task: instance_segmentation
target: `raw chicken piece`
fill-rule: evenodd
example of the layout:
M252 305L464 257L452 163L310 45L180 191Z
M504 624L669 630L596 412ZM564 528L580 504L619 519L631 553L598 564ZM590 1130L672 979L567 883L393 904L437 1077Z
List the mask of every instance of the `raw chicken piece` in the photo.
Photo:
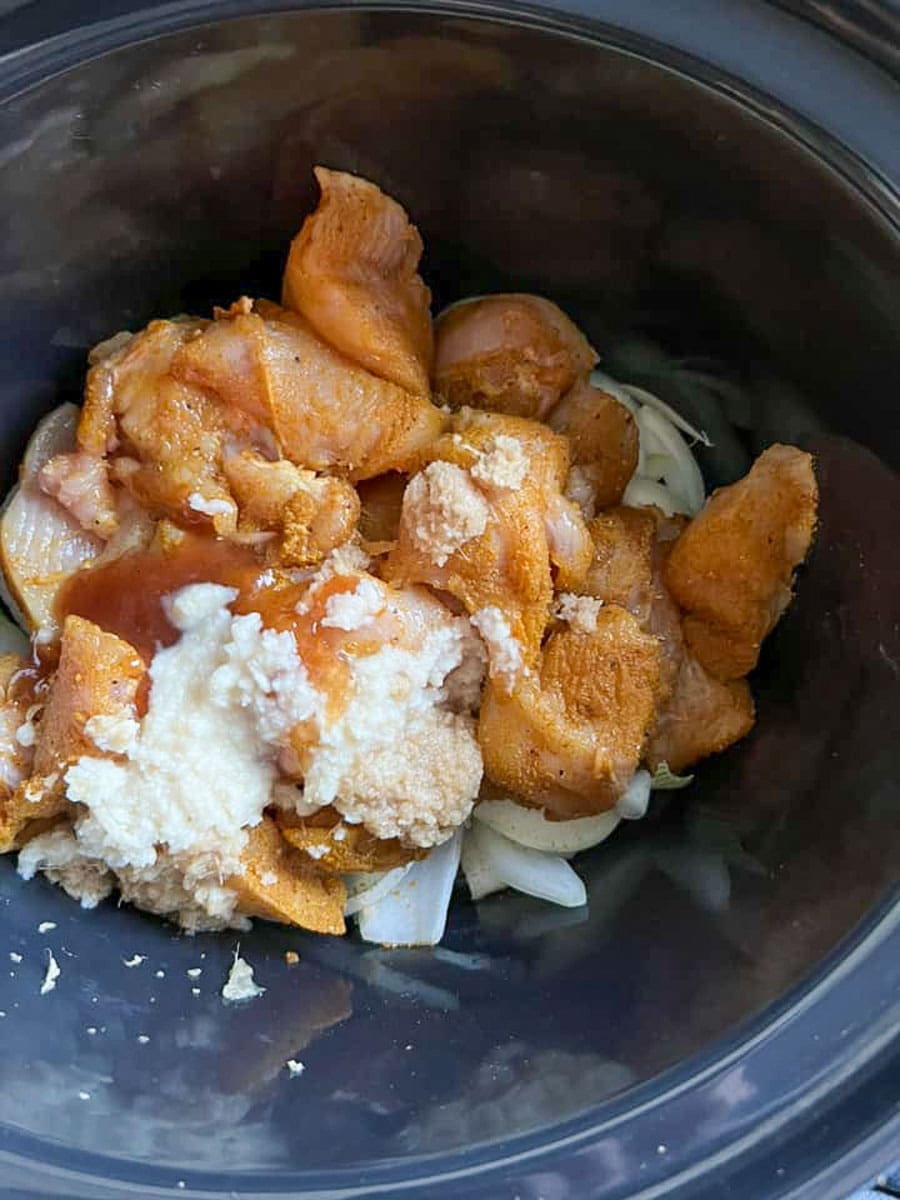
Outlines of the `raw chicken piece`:
M686 642L705 670L720 679L742 678L756 665L762 641L774 627L791 598L792 573L807 555L815 527L818 495L811 455L792 447L776 445L763 452L744 479L715 493L674 545L663 574L671 594L685 612L683 625Z
M437 321L434 376L435 388L442 400L454 407L469 405L512 415L543 419L554 405L596 362L598 357L580 331L556 305L542 297L524 294L499 294L462 302L445 311Z
M611 808L627 786L640 760L648 730L654 718L660 653L657 641L643 632L634 616L618 606L608 605L598 611L596 633L584 633L569 627L552 634L542 652L539 671L521 676L512 695L504 695L490 680L485 690L479 721L479 736L487 778L531 807L544 807L550 817L565 819L595 814Z
M659 639L661 654L658 701L663 704L674 688L683 652L683 639L679 612L661 578L663 565L683 525L682 520L667 518L659 509L622 507L610 508L588 524L594 546L594 557L581 590L607 604L618 604L634 614L644 630Z
M38 480L41 490L58 501L85 530L107 540L118 530L119 520L115 495L108 476L106 461L102 457L82 451L58 454L45 464L39 473Z
M319 471L340 471L357 480L400 468L421 453L443 428L443 417L424 394L414 394L373 374L324 342L303 316L261 301L251 313L236 305L180 351L172 365L173 374L184 384L214 392L230 412L240 412L271 429L282 455L299 465Z
M292 244L284 273L283 306L303 315L320 336L354 362L412 394L427 396L433 348L430 314L430 293L417 272L423 248L421 238L402 207L374 184L349 174L316 167L315 174L322 191L317 210L307 218Z
M349 540L355 531L360 509L359 500L353 486L345 480L333 477L318 476L283 459L270 462L254 452L245 451L225 461L224 472L238 505L241 517L241 529L281 531L282 536L279 559L285 566L309 566L321 562L331 550Z
M277 825L271 817L264 816L259 824L248 831L248 841L241 858L242 873L230 877L225 885L238 893L237 911L242 914L294 925L316 932L341 935L345 930L343 911L347 895L343 881L334 874L326 875L316 870L310 858L293 848L282 838Z
M637 466L639 447L639 433L633 415L613 397L591 386L587 379L581 379L563 398L547 419L550 427L568 437L573 464L581 468L582 475L592 488L594 508L600 510L620 503L623 493Z
M34 812L28 798L22 794L20 786L31 773L34 754L33 745L24 745L17 736L17 731L27 724L28 711L32 698L25 689L15 688L14 677L28 662L15 654L5 654L0 657L0 853L5 853L20 844L29 826L43 815L40 810Z
M174 378L171 367L179 349L201 334L208 322L195 320L152 321L146 329L92 367L88 376L78 438L83 451L96 456L110 454L110 477L124 486L150 513L190 523L211 522L218 534L233 531L236 521L236 508L219 469L225 436L243 432L249 441L251 425L242 412L228 414L214 396Z
M74 449L79 410L73 405L65 403L43 419L30 439L20 471L20 481L7 496L0 523L0 556L6 588L3 597L12 612L20 617L20 624L52 634L56 630L55 599L60 587L71 574L103 553L104 543L98 536L84 531L74 517L39 487L40 471L55 457Z
M561 488L567 469L566 443L544 426L522 418L464 410L452 422L451 429L428 449L429 465L411 480L405 492L398 541L384 568L387 577L401 583L420 582L452 594L474 615L484 610L498 610L527 667L536 660L552 600L551 551L547 523L562 516L571 526L572 538L555 540L554 551L574 575L585 568L591 555L580 514L562 506Z
M321 870L339 873L381 871L388 870L423 857L427 851L404 845L398 838L378 839L363 826L344 824L336 810L329 805L310 818L304 819L288 813L279 813L275 818L284 841L306 855Z
M682 659L673 694L658 716L648 740L645 758L652 771L662 762L666 762L673 772L678 773L703 758L723 750L748 734L755 721L753 697L745 679L721 681L709 675L689 652Z
M105 720L109 729L134 717L136 695L146 673L143 662L131 645L78 617L68 617L64 623L59 664L51 680L39 724L31 727L35 739L28 780L22 781L0 807L0 843L20 841L24 830L38 831L34 821L49 822L63 815L70 807L66 799L63 776L65 769L83 755L97 756L102 752L85 727L88 715L100 717L94 731L99 738ZM27 702L17 701L21 724L25 724Z
M104 741L104 729L111 749L116 735L112 731L122 723L136 719L138 694L146 675L145 663L133 646L119 637L78 616L67 616L64 622L59 663L50 685L46 706L39 726L35 750L34 774L43 778L62 771L83 755L96 756L102 752L97 743ZM89 731L85 728L88 715L95 722Z

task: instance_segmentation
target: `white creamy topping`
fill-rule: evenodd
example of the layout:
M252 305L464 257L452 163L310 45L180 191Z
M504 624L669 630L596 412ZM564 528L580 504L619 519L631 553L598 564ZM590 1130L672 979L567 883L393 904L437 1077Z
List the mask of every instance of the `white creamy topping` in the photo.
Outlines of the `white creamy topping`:
M451 463L436 461L414 476L407 486L403 500L403 520L415 546L438 566L444 566L451 555L468 542L485 531L490 513L489 507L467 471Z
M561 593L557 599L555 614L559 619L568 623L572 629L580 633L589 634L596 632L599 611L604 601L588 596L581 596L569 593Z
M529 460L518 438L501 434L493 437L487 449L480 454L478 460L470 469L472 477L481 483L498 488L507 489L515 489L521 486L528 472Z
M520 642L513 636L508 620L497 606L488 606L476 612L471 618L472 625L478 630L487 647L491 677L500 681L511 692L523 665L522 648Z
M326 615L320 622L321 626L337 628L348 632L359 629L384 610L385 604L383 592L374 579L361 577L354 591L337 593L328 598L325 608Z
M149 669L152 685L148 712L130 739L126 730L94 729L105 737L104 745L122 751L125 761L84 757L66 771L67 797L88 810L77 826L77 838L85 854L102 860L115 869L151 867L157 860L157 847L164 844L171 855L196 852L218 854L223 875L235 872L246 837L243 828L258 823L277 776L270 745L298 721L314 713L318 700L294 651L291 635L262 630L258 613L234 618L226 607L238 593L215 584L195 584L177 592L168 605L170 619L183 634L179 641L156 654Z

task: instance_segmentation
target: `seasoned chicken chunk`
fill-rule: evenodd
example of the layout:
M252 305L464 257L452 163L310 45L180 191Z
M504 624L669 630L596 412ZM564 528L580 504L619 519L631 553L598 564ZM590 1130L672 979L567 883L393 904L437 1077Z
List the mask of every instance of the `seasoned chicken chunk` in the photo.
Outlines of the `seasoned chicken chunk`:
M245 915L293 925L316 932L341 935L345 929L343 912L347 890L338 876L317 871L310 858L289 845L282 837L272 817L264 816L259 824L248 831L248 841L241 857L242 873L228 877L227 886L238 893L237 911Z
M31 738L17 736L20 729L28 726L28 712L32 701L26 689L16 689L14 678L27 664L25 660L14 654L0 655L0 853L5 853L19 844L32 822L44 816L40 806L36 809L20 787L31 773L34 754Z
M147 675L145 663L133 646L119 637L78 616L67 616L63 626L59 664L52 680L37 736L34 763L34 773L43 778L63 770L83 755L96 756L105 751L116 749L115 740L122 723L136 720L138 692Z
M45 464L39 474L39 485L44 492L58 501L79 523L82 529L108 540L118 529L119 519L114 491L108 476L106 461L102 457L82 451L59 454Z
M337 471L359 479L400 468L424 450L442 429L443 419L426 395L411 392L370 372L322 340L303 316L260 301L252 313L236 308L222 315L198 337L183 347L172 364L173 375L184 384L216 394L230 412L242 412L270 429L281 454L298 465L320 471Z
M560 491L567 467L566 442L540 424L520 418L463 410L452 422L451 429L428 449L429 464L412 478L405 492L397 545L385 562L385 576L399 582L422 582L456 597L474 617L487 611L505 625L505 634L493 617L488 618L501 637L508 638L525 667L535 662L548 617L552 591L551 561L555 557L574 574L583 571L590 560L590 545L579 513L565 507ZM552 550L548 530L554 519L568 521L572 531L568 540L557 537Z
M426 851L405 845L397 838L377 838L362 825L345 824L336 810L329 805L308 819L288 813L278 813L275 819L282 837L290 845L303 852L320 870L338 873L384 871L424 857Z
M355 531L360 511L359 499L352 485L347 481L336 477L318 476L283 459L270 461L255 453L246 451L225 460L224 472L238 505L241 518L241 530L273 530L281 533L279 560L284 566L309 566L321 562L330 551L348 541Z
M548 424L569 439L572 461L590 487L593 507L599 510L618 504L637 467L639 447L639 433L633 416L619 401L591 385L583 378L565 395L549 416Z
M692 655L688 653L683 656L672 696L659 714L649 737L645 757L652 771L664 761L674 773L681 771L703 758L721 751L747 735L753 726L755 718L753 698L747 681L743 679L721 681L709 675Z
M348 358L375 375L417 395L428 395L432 352L430 293L417 272L423 247L418 233L401 206L374 184L349 174L316 167L314 171L322 192L317 210L307 218L292 244L284 273L283 302L286 308L303 315L321 337Z
M596 362L598 357L580 331L556 305L542 297L524 294L499 294L463 302L447 309L437 322L434 375L435 389L443 401L454 407L470 406L523 417L543 419L554 405Z
M49 462L75 450L79 412L73 404L63 404L41 421L30 440L20 470L19 484L7 496L0 521L0 557L6 589L4 596L12 612L21 614L21 624L53 633L56 629L55 600L61 586L71 574L103 553L104 545L102 538L81 528L79 521L41 487L41 473Z
M667 587L684 612L684 632L689 648L708 673L725 680L739 678L756 666L762 641L773 628L790 600L793 572L807 554L815 528L818 496L812 456L793 447L776 445L763 452L745 478L716 492L674 545L663 574Z
M663 565L683 524L682 520L666 518L659 509L622 507L610 508L588 524L594 546L594 556L581 591L608 604L620 605L635 615L644 630L657 638L660 644L661 654L658 701L665 701L674 687L683 652L683 639L679 612L662 580Z
M550 817L565 819L595 814L613 807L639 764L648 730L654 718L660 654L657 641L642 631L636 618L619 606L609 605L599 609L595 632L588 633L569 627L552 634L542 652L539 670L521 677L510 696L488 682L479 719L479 737L488 780L530 806L545 808Z
M208 322L196 320L154 321L115 352L101 359L89 370L78 437L82 451L93 456L109 455L110 478L127 488L134 498L155 516L168 516L186 523L211 521L217 532L224 533L234 529L237 512L219 467L225 435L235 435L235 421L250 437L250 424L242 412L228 413L213 395L176 378L171 371L179 349L202 333Z
M12 730L16 743L22 743L24 730L30 731L26 740L33 742L33 755L28 751L28 774L0 804L0 844L17 842L35 821L47 822L64 814L70 806L66 800L63 776L67 767L84 755L99 756L106 736L115 741L114 731L135 718L137 693L146 673L144 663L131 645L78 617L68 617L64 625L58 666L50 682L45 703L35 705L34 723L26 723L28 704L22 700L7 700L20 719L21 730ZM16 753L10 765L19 774L25 765L22 754ZM12 711L0 709L9 718Z

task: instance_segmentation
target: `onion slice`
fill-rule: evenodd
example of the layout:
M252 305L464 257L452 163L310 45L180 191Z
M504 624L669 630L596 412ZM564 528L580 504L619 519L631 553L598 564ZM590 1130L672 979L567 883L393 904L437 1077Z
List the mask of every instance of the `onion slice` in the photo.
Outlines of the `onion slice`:
M515 842L532 849L558 854L574 854L596 845L605 840L619 824L619 816L613 809L595 816L559 821L548 821L541 810L528 808L508 800L481 801L476 807L473 814L476 820Z
M461 855L461 870L468 886L473 900L478 901L489 895L502 890L507 886L505 881L497 872L490 854L486 850L481 839L473 835L471 829L464 834Z
M370 907L395 887L409 870L410 864L405 864L394 869L378 872L353 873L344 876L344 881L347 891L347 898L344 910L345 916L354 915L364 907Z
M686 502L676 495L666 485L635 475L628 484L623 495L622 503L627 506L640 507L653 505L661 509L669 518L678 513L688 515Z
M458 829L451 839L432 850L426 858L410 864L402 879L377 901L360 909L358 916L360 934L364 940L386 946L410 946L437 945L443 936L450 899L460 860L462 831Z
M628 820L642 819L646 814L649 802L651 790L651 776L647 770L638 770L633 777L624 793L616 803L616 811L621 818Z
M545 901L572 908L583 906L587 899L584 883L564 858L524 846L509 839L482 822L474 821L466 836L474 841L478 851L490 870L510 888Z
M641 439L648 442L648 454L665 453L673 458L673 468L664 475L665 482L674 493L684 497L691 515L695 515L702 507L705 500L705 490L702 475L695 459L683 437L668 419L647 404L640 412L637 418Z

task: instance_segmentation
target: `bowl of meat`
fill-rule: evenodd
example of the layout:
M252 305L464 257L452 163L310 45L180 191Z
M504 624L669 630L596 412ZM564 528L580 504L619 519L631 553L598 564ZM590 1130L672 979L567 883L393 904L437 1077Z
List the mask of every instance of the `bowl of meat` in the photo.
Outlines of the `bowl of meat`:
M900 216L892 151L900 115L889 72L840 39L769 4L734 1L688 28L651 5L308 7L219 3L126 9L0 59L3 349L0 676L0 1163L12 1194L512 1197L837 1196L883 1167L897 1136L900 590L895 547Z

